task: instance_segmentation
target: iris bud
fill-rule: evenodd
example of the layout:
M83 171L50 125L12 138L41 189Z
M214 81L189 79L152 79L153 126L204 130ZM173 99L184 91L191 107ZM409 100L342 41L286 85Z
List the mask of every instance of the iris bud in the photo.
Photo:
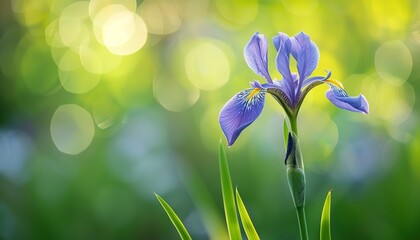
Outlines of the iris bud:
M303 208L305 204L306 189L306 181L303 164L303 161L298 138L295 133L291 132L293 133L289 133L288 140L288 144L286 154L285 163L287 167L287 176L289 188L296 208Z

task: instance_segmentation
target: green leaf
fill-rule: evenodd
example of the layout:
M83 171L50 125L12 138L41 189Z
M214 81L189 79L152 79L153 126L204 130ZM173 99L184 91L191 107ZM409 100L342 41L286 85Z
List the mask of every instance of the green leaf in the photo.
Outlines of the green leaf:
M258 240L260 239L253 224L251 220L244 204L240 196L238 189L236 187L236 200L238 208L238 209L242 223L242 225L248 238L249 239Z
M283 126L284 142L284 146L285 152L287 151L288 137L289 132L288 130L287 121L286 123L286 119L285 117Z
M325 200L322 212L320 228L320 240L331 240L331 236L330 219L330 215L331 195L331 191L329 191Z
M242 239L241 236L240 228L236 210L236 206L234 196L230 175L226 155L221 141L219 144L219 160L220 168L221 184L225 214L226 220L229 236L231 240L238 240Z
M191 238L188 232L183 224L177 215L173 210L160 196L155 193L156 196L158 200L166 212L173 224L177 230L182 240L191 240Z

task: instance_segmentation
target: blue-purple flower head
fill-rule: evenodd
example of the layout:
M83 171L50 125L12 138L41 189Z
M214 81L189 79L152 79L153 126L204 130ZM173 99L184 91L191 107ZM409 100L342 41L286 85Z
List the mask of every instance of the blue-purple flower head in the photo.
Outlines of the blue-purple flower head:
M355 112L368 113L369 107L367 100L362 94L356 97L350 97L346 92L340 82L330 79L331 72L327 72L326 76L310 76L318 65L319 57L319 50L315 43L311 41L309 36L302 32L292 37L290 37L284 33L280 33L272 39L277 52L276 61L276 67L284 79L278 80L273 80L268 70L267 52L268 48L268 42L264 35L256 32L245 47L244 51L245 59L249 67L258 75L266 79L266 83L261 84L256 80L250 83L251 87L238 93L229 100L222 109L219 116L219 121L222 129L228 141L228 145L231 146L243 130L258 118L264 106L266 93L269 93L281 104L289 118L296 118L302 103L307 93L314 87L321 84L327 84L330 88L326 93L326 97L336 106L343 109ZM291 56L297 61L297 73L291 72L290 67L290 59Z

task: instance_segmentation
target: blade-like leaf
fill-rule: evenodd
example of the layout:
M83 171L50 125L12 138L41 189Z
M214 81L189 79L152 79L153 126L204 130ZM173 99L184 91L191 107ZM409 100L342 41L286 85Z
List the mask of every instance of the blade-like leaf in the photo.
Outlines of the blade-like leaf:
M322 212L320 228L320 240L331 240L331 236L330 219L330 215L331 195L331 191L329 191L325 200Z
M251 220L244 204L240 196L238 189L236 187L236 200L238 209L242 223L242 225L248 238L249 239L258 240L260 239L253 224Z
M284 141L284 147L286 153L287 150L288 136L288 132L289 134L287 123L285 118L284 121L283 127Z
M226 220L229 236L231 240L238 240L242 239L236 210L236 206L234 196L227 160L225 152L221 142L219 144L219 159L220 169L221 183L223 199Z
M177 215L173 210L160 196L155 193L156 196L158 200L166 212L173 224L177 230L182 240L191 240L191 238L188 232L183 224Z

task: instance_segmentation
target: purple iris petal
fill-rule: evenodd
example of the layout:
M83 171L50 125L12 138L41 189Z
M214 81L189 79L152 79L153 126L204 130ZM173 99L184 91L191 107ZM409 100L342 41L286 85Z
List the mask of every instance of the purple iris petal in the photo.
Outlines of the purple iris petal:
M302 32L290 39L291 43L291 53L297 62L297 67L301 82L313 73L318 64L319 58L319 52L318 48L315 43L311 41L309 36Z
M291 44L288 35L279 32L277 36L273 37L273 42L277 50L276 62L276 66L278 70L282 75L284 79L291 80L290 62L290 58Z
M290 70L290 57L291 45L290 38L285 34L279 32L277 36L273 37L273 42L277 50L276 63L277 70L282 74L285 85L287 88L284 89L288 94L291 99L293 99L296 97L295 90L296 88L293 77Z
M323 81L330 78L331 74L331 71L328 71L327 74L328 75L324 77L322 76L317 76L306 79L303 81L302 88L303 88L313 82L318 81Z
M286 81L282 80L276 80L271 84L267 83L263 84L262 85L263 88L267 89L271 88L275 89L279 89L286 93L289 98L290 98L290 93L288 91L288 87Z
M326 92L326 96L333 104L342 109L343 109L355 112L359 112L367 114L369 111L369 105L366 99L363 95L360 95L356 97L351 97L347 95L348 94L344 92L344 90L333 87L331 87L331 89Z
M265 95L266 91L263 89L253 88L242 90L228 101L222 109L219 115L219 122L224 133L228 141L228 145L231 146L236 140L242 131L248 126L256 120L261 113L264 107Z
M263 87L264 83L263 85L261 84L256 80L253 81L255 82L250 82L250 86L254 88L265 89L267 88ZM265 83L268 84L270 83Z
M264 35L257 32L253 35L251 39L245 47L244 52L245 59L249 67L257 74L266 78L269 83L273 82L268 72L267 53L267 44L268 46L267 40Z

